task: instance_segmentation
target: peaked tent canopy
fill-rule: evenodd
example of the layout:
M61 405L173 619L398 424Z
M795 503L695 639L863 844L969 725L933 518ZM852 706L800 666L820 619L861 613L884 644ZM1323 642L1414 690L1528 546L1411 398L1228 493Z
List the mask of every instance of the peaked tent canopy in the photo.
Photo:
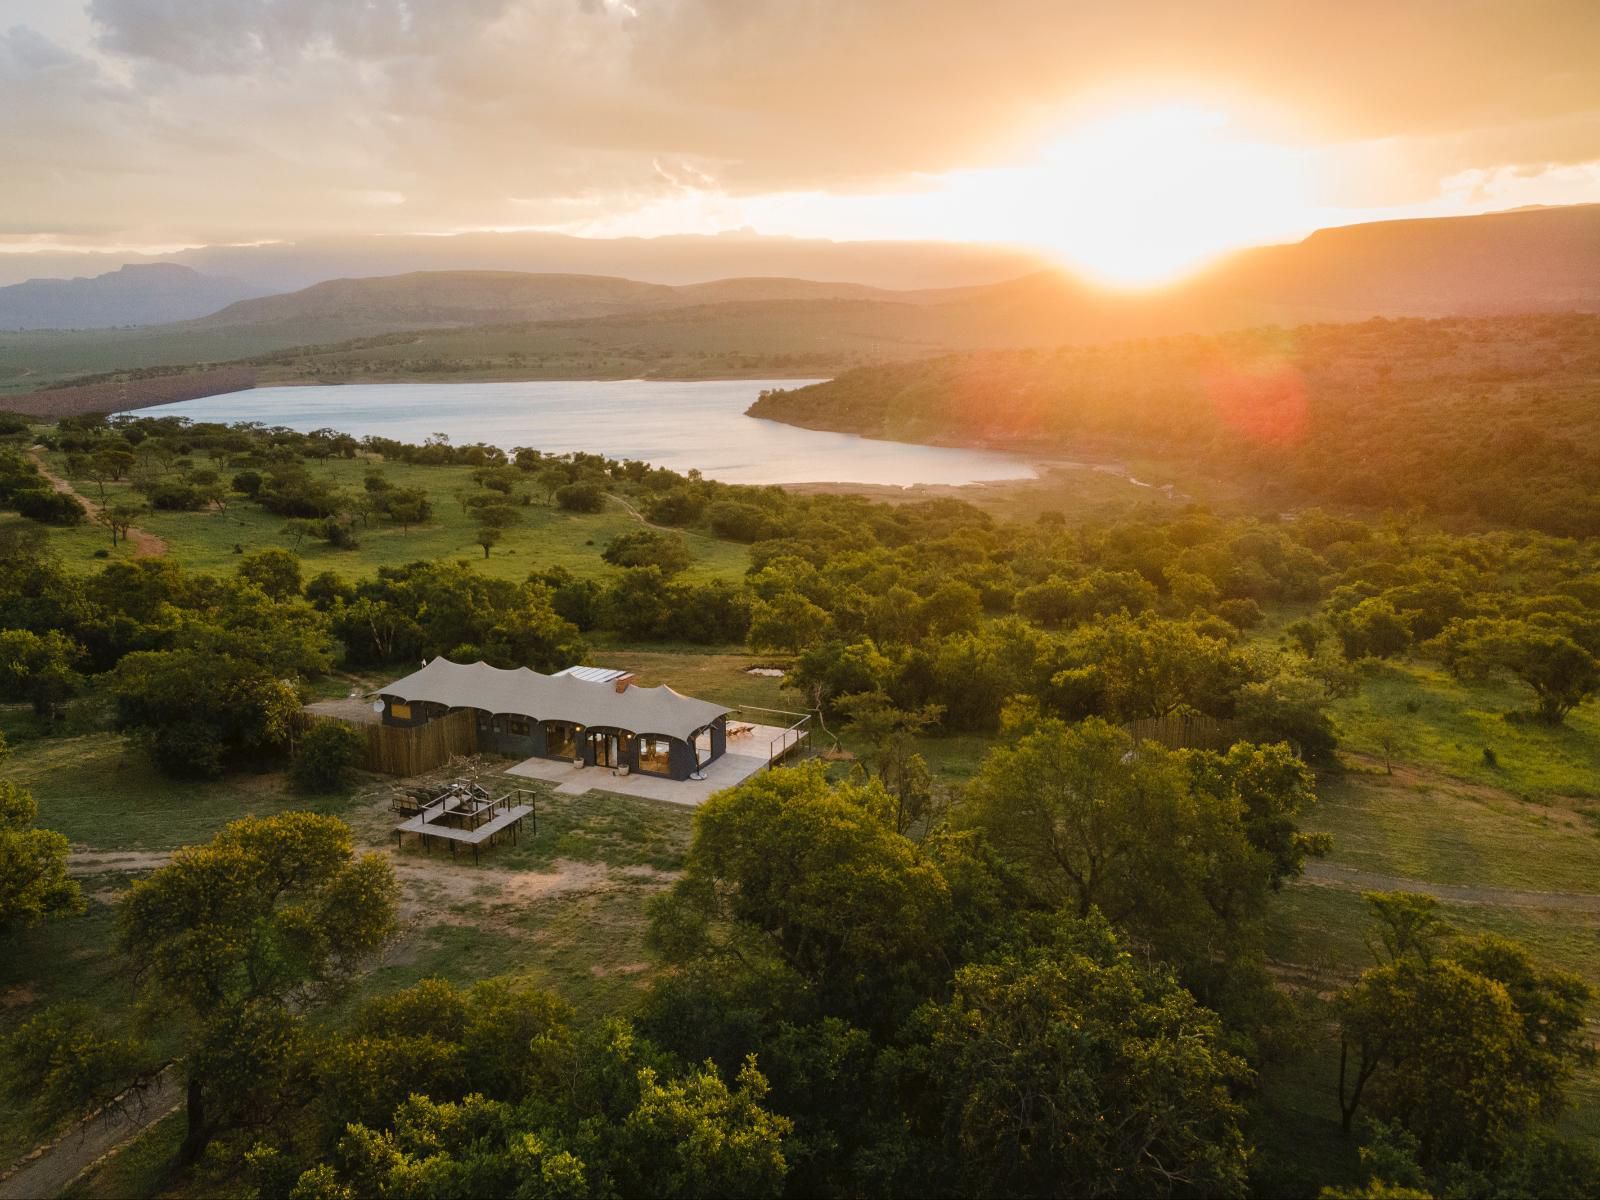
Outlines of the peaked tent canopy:
M729 711L727 707L685 696L664 685L651 688L630 686L619 693L610 683L590 682L571 674L545 675L527 668L506 670L483 663L459 664L439 656L414 673L378 690L380 695L411 703L419 702L480 709L495 714L511 714L537 721L557 720L589 727L613 727L639 734L659 734L686 740Z

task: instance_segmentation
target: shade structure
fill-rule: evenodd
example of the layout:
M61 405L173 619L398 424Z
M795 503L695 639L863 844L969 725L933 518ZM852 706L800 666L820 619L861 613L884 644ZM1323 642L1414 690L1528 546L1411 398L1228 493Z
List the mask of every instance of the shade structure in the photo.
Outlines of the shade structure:
M560 721L588 727L610 727L642 734L660 734L686 741L730 710L724 706L685 696L664 685L648 688L629 685L619 692L612 683L592 682L571 674L547 675L525 668L506 670L483 663L461 664L439 657L417 671L380 689L380 695L411 703L432 703L454 708L474 708L493 714L512 714L536 721Z

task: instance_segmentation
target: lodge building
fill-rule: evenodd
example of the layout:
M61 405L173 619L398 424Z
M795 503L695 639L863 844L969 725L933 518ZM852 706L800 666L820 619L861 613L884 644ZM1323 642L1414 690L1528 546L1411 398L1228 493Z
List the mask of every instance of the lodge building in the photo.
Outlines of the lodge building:
M457 710L472 710L476 716L478 744L483 750L518 758L543 758L681 780L689 780L726 752L728 708L683 695L666 686L640 687L630 673L594 667L573 667L549 676L526 668L506 670L483 663L461 664L441 657L378 691L384 725L415 727Z

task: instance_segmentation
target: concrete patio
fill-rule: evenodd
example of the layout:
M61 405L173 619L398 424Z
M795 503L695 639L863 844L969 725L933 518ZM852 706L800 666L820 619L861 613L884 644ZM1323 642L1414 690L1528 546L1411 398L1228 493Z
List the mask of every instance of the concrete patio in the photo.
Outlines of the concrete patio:
M693 806L699 805L715 793L734 786L767 766L773 742L785 733L780 727L742 724L730 727L726 753L703 768L704 779L677 780L637 773L619 776L606 767L574 767L570 761L533 757L507 768L507 774L554 783L556 793L571 795L597 790Z

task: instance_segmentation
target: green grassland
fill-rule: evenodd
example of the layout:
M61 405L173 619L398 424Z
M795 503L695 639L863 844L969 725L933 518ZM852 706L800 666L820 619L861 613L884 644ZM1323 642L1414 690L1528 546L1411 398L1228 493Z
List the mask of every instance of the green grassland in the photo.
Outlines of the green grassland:
M1510 685L1463 683L1421 661L1384 664L1365 677L1358 695L1334 703L1343 761L1320 776L1320 802L1305 824L1335 837L1326 872L1288 887L1274 902L1267 929L1269 958L1310 1007L1301 1046L1265 1068L1261 1137L1270 1157L1323 1180L1355 1177L1350 1145L1339 1133L1332 1084L1337 1048L1331 1023L1315 1001L1370 964L1360 890L1375 876L1386 886L1471 889L1441 901L1448 920L1463 933L1496 932L1523 942L1542 960L1600 985L1600 906L1529 896L1528 892L1600 894L1600 709L1586 705L1556 729L1513 717L1528 701ZM652 978L645 941L648 899L670 883L689 844L692 809L601 793L558 797L540 786L538 833L486 855L481 866L408 847L394 855L408 899L405 935L362 985L361 995L400 987L432 974L460 981L506 974L557 990L586 1014L627 1010ZM368 779L350 796L313 800L294 794L281 774L237 775L216 783L179 783L162 778L94 714L92 698L79 703L66 736L25 736L30 718L17 708L0 713L16 750L0 771L35 790L42 824L99 853L127 851L131 861L85 883L95 897L86 916L22 935L16 959L0 964L0 1032L52 1001L80 996L109 1013L125 1013L131 994L117 967L109 903L152 855L204 839L237 815L310 807L345 817L366 847L391 846L386 780ZM583 577L609 572L599 555L608 539L639 524L619 503L596 515L567 514L536 502L486 562L453 492L473 487L468 468L384 465L396 485L424 487L435 499L435 520L408 533L376 523L350 552L302 544L306 575L328 569L353 580L386 563L461 557L502 578L560 565ZM750 666L784 666L783 656L752 655L740 648L628 643L597 635L589 660L725 704L793 710L806 703L777 678L749 675ZM185 566L228 571L242 550L288 544L281 519L239 500L222 512L152 514L144 523ZM1024 520L1045 509L1084 512L1130 486L1104 473L1082 471L984 495L982 503ZM956 796L995 742L968 734L924 738L921 747L945 800ZM739 578L749 562L742 545L691 535L691 578ZM171 1136L169 1122L142 1139L79 1194L117 1194ZM50 534L67 560L91 570L106 533L92 527ZM1568 1128L1591 1135L1600 1130L1599 1075L1579 1080ZM336 460L311 466L342 488L358 488L369 464ZM0 1111L0 1161L26 1145L14 1114ZM1256 637L1270 641L1296 612L1274 611ZM341 676L324 689L334 695L375 683Z
M815 377L869 362L933 354L962 337L925 306L867 301L824 300L732 303L587 319L428 330L276 352L259 360L263 382L330 382L462 379L697 378L763 375Z
M175 325L130 329L0 332L0 398L88 376L133 369L249 361L260 367L263 382L317 382L656 378L817 377L873 362L923 356L966 345L1010 344L1006 333L974 331L941 307L879 301L838 299L734 302L604 317L392 332L394 319L357 310L346 318L306 318L214 327Z
M127 370L224 362L261 355L291 346L328 339L313 326L241 326L201 330L179 325L76 331L0 331L0 408L5 395L29 392L83 377Z
M1454 776L1532 798L1600 799L1600 706L1589 704L1570 713L1564 725L1553 727L1519 716L1529 705L1528 693L1509 685L1462 683L1432 664L1409 662L1384 666L1364 680L1359 695L1336 705L1336 717L1343 746L1353 752L1382 757L1384 738L1391 739L1394 761L1433 766Z
M507 530L488 558L474 540L477 524L455 496L479 490L466 466L419 466L396 462L333 459L309 465L313 474L342 490L360 491L365 474L377 465L396 487L420 487L433 499L433 515L427 523L406 530L380 517L357 529L359 547L339 550L310 537L299 541L284 532L287 520L237 496L223 511L179 512L153 511L140 518L139 527L164 540L181 563L196 570L230 571L239 554L274 546L296 549L307 577L328 569L350 581L373 574L379 566L419 561L470 559L488 576L517 579L559 566L583 577L611 570L599 557L609 539L638 528L641 521L616 499L598 514L569 513L537 500L520 508L521 521ZM693 561L682 577L691 581L741 578L749 562L747 547L698 533L684 532ZM102 564L95 552L104 549L120 557L132 556L134 548L124 545L111 552L108 532L102 526L88 525L51 531L52 541L67 562L88 571ZM51 453L47 459L53 472L65 476L65 456ZM128 484L109 484L106 492L111 501L128 491ZM98 500L98 489L83 484L84 494ZM10 514L0 524L22 520Z

